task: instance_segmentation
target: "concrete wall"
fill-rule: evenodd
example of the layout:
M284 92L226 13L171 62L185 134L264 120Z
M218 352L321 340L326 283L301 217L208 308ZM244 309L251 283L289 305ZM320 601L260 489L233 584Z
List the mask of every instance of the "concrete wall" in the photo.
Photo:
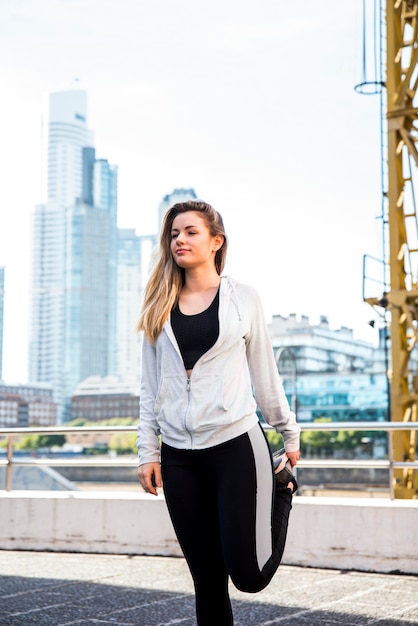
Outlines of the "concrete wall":
M4 492L0 492L0 549L15 550L60 551L181 556L180 550L162 497L125 492ZM295 565L380 572L398 572L418 574L418 501L404 500L309 497L294 497L294 503L283 562L290 565Z
M354 498L314 497L296 497L294 501L284 559L287 564L319 567L380 572L385 573L397 571L404 573L418 574L418 500L401 500Z

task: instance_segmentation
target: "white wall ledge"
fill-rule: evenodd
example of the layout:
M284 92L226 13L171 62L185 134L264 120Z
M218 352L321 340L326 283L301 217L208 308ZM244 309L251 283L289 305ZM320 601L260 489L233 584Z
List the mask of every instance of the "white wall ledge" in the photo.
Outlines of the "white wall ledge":
M170 521L163 496L156 497L140 492L86 492L0 491L0 550L66 551L71 552L181 556L181 552ZM283 564L387 573L396 571L411 574L418 574L418 500L395 500L372 498L307 497L297 496L294 500Z

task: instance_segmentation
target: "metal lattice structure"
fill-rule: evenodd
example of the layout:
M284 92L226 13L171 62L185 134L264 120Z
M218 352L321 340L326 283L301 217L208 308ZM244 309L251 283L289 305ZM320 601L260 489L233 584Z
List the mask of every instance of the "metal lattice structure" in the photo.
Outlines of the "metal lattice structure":
M390 319L390 393L391 421L403 421L407 425L418 420L418 370L417 366L418 344L418 225L415 198L415 181L418 175L418 100L417 96L418 78L418 0L387 0L385 20L386 40L386 66L387 172L386 215L389 258L385 260L389 275L390 287L378 298L364 298L373 306L385 307ZM407 464L415 461L417 445L417 430L406 430L391 433L390 445L392 461L405 462L405 467L392 469L392 493L395 498L418 498L418 471Z

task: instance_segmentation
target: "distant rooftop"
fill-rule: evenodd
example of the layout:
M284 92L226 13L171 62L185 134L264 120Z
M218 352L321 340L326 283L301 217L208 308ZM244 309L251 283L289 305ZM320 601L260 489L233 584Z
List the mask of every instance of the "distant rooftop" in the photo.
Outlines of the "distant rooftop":
M126 394L139 396L139 382L135 380L123 380L115 376L102 377L98 376L90 376L79 384L74 392L73 396L84 395L94 395L98 394L103 395L109 395Z

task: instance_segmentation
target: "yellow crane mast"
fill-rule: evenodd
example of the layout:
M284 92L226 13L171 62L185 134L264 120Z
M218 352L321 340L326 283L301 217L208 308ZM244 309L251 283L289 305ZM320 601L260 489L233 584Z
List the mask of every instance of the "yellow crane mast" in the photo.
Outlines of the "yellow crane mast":
M385 24L386 36L386 81L387 176L386 215L389 259L385 260L389 268L390 287L378 298L365 298L366 302L374 306L384 307L389 313L390 323L390 368L389 372L391 420L405 423L416 422L418 417L418 376L417 367L418 339L418 226L415 202L414 179L418 170L418 129L417 125L418 47L417 33L418 21L418 0L387 0ZM394 462L402 462L405 466L392 469L392 493L395 498L418 498L418 471L407 464L415 461L417 445L417 430L401 430L392 432L390 440L391 455Z

